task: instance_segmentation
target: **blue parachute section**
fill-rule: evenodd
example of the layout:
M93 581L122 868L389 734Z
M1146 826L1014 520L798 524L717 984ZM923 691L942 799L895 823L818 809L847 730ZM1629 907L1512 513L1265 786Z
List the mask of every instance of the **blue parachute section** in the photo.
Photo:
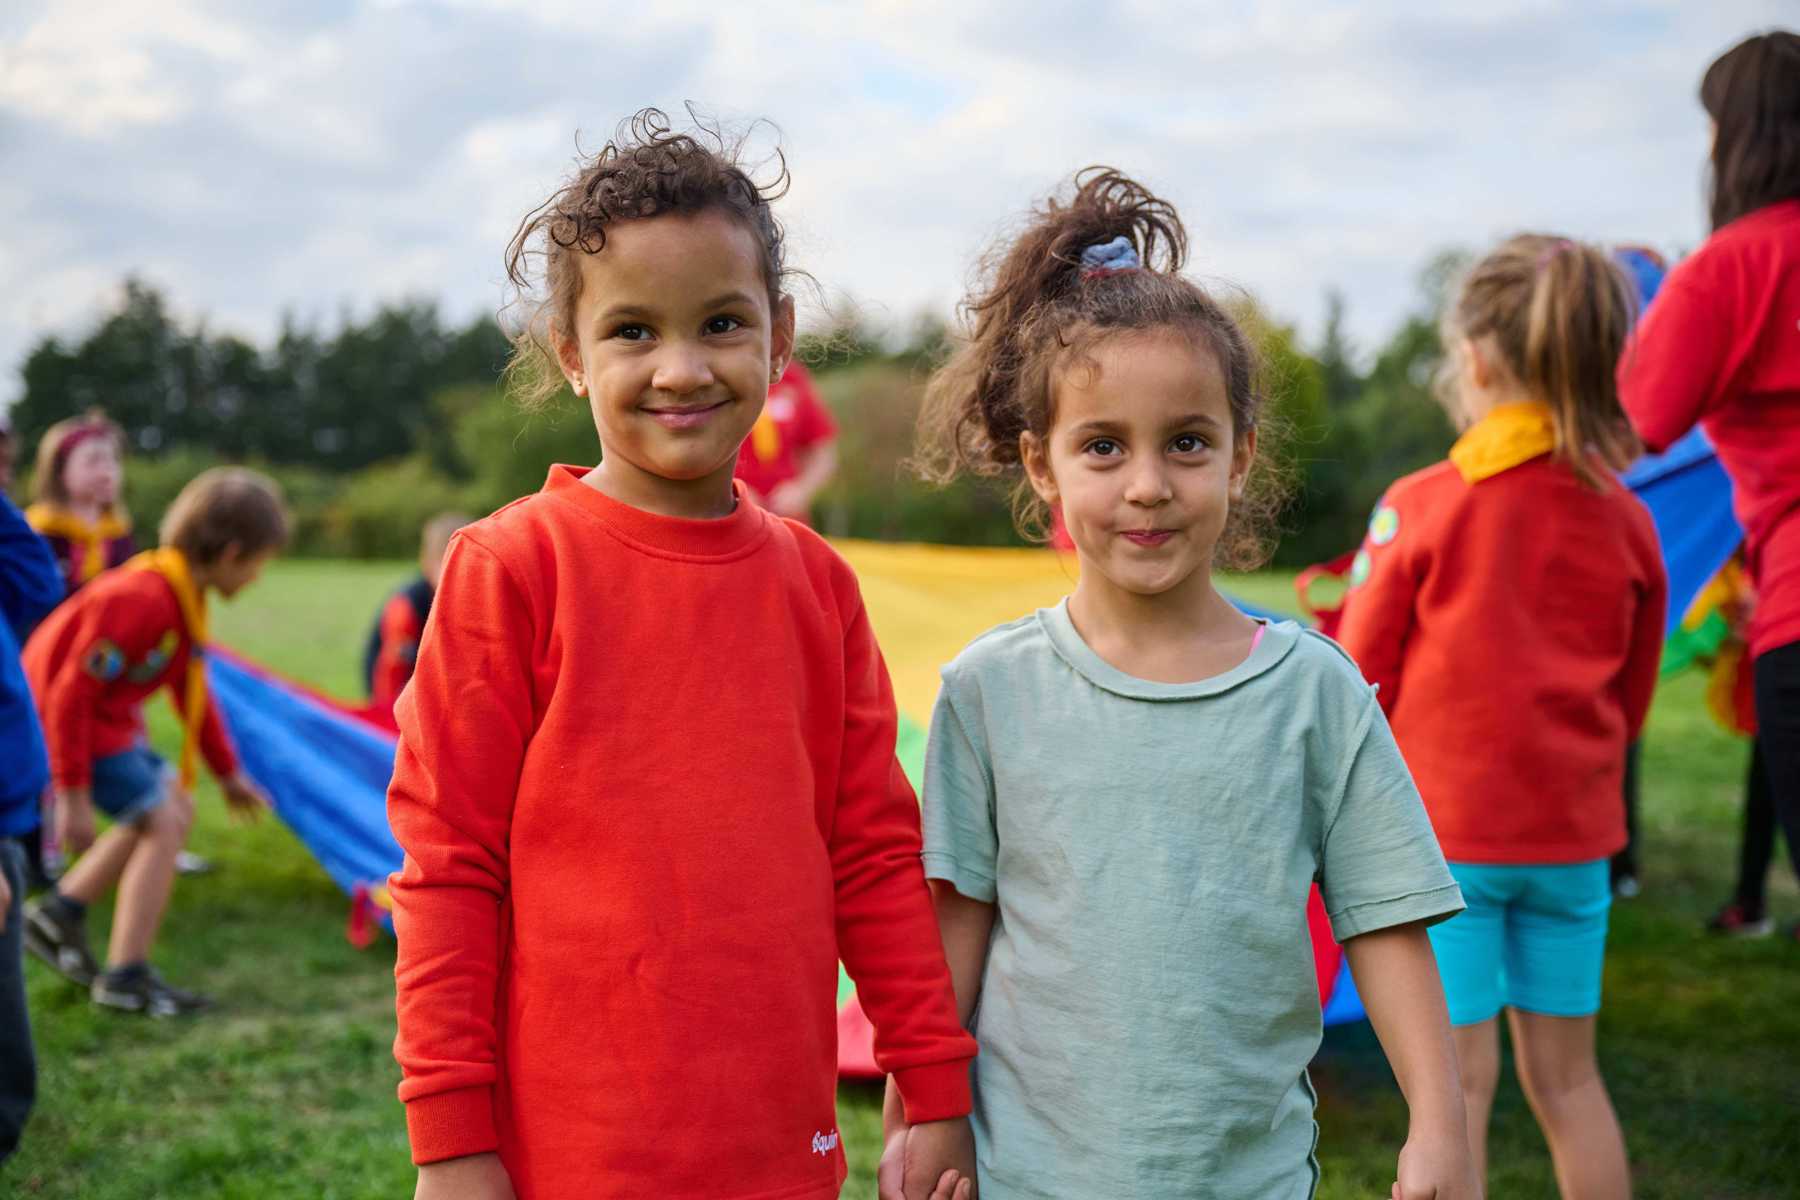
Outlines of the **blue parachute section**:
M1731 507L1731 484L1705 435L1697 428L1662 455L1644 455L1623 477L1648 507L1660 538L1669 584L1667 630L1672 633L1698 592L1718 571L1742 541L1742 532Z

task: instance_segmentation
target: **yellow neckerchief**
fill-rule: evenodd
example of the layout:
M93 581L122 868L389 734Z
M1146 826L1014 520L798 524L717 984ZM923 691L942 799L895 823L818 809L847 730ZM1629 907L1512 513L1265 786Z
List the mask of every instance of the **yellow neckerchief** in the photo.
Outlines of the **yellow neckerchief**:
M1557 443L1554 421L1548 404L1537 401L1523 401L1497 405L1460 436L1449 452L1449 457L1467 484L1475 484L1554 450Z
M193 581L188 561L180 550L168 546L139 553L126 563L126 567L152 571L165 578L174 593L191 644L183 693L184 738L179 763L179 777L183 788L192 788L196 778L197 753L207 698L203 651L207 641L207 626L204 594Z
M759 415L750 435L751 449L759 463L773 462L780 450L782 441L778 426L765 405L764 409Z
M40 535L66 538L80 553L80 582L86 583L105 569L105 547L108 542L125 536L131 529L130 519L115 506L108 508L96 522L91 523L72 511L49 502L37 502L28 507L24 513L28 522Z

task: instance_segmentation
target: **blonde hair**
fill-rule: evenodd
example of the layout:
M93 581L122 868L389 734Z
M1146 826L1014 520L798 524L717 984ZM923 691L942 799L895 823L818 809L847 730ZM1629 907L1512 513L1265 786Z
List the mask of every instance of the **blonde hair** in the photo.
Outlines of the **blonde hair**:
M105 415L103 410L96 407L79 416L56 422L47 429L38 443L31 486L33 500L66 508L72 501L62 477L69 455L70 442L74 435L96 431L113 445L116 454L122 461L125 456L126 440L122 428Z
M289 538L289 520L278 485L264 474L240 467L218 467L203 472L184 486L166 511L159 526L159 542L166 547L176 547L196 565L212 565L234 546L241 557L250 557L282 548Z
M1500 363L1522 391L1550 406L1555 432L1554 457L1568 466L1583 483L1599 491L1608 485L1609 477L1597 464L1618 472L1631 464L1642 448L1618 400L1615 370L1634 316L1635 302L1630 283L1612 258L1598 247L1554 235L1522 234L1509 238L1467 272L1444 316L1441 331L1447 353L1438 379L1440 400L1454 413L1456 384L1465 366L1457 349L1462 340L1487 341L1499 355Z

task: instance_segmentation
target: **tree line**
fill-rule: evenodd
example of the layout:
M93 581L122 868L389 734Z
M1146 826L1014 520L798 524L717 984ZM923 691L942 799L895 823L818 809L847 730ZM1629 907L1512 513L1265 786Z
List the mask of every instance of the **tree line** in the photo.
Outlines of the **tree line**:
M20 367L22 390L9 415L27 457L49 424L97 406L129 431L128 498L139 521L148 524L185 478L214 461L262 464L284 482L299 520L298 552L369 555L407 553L419 522L442 507L484 512L540 485L549 461L591 461L599 452L585 410L570 397L545 414L521 414L499 392L509 343L491 316L455 324L427 300L383 305L362 319L346 314L328 331L287 318L266 346L178 318L158 288L132 278L113 309L80 337L45 336L31 347ZM1330 294L1323 334L1314 346L1246 301L1243 316L1263 348L1277 440L1294 487L1277 561L1290 566L1319 561L1354 545L1373 503L1392 479L1442 456L1454 434L1432 396L1432 377L1440 358L1436 317L1458 257L1446 253L1422 272L1415 309L1372 355L1358 355L1345 336L1345 300ZM924 317L901 332L875 330L844 312L828 332L805 337L801 349L844 428L843 472L821 499L820 521L827 533L987 544L1014 543L1006 498L974 482L938 490L911 479L903 466L923 381L947 339L943 322Z

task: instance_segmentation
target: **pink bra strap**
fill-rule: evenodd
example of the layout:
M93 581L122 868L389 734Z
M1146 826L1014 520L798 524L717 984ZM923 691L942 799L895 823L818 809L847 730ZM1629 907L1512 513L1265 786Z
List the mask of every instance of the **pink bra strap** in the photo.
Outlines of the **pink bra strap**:
M1255 634L1254 633L1250 651L1253 654L1261 641L1268 627L1266 622L1258 622Z

